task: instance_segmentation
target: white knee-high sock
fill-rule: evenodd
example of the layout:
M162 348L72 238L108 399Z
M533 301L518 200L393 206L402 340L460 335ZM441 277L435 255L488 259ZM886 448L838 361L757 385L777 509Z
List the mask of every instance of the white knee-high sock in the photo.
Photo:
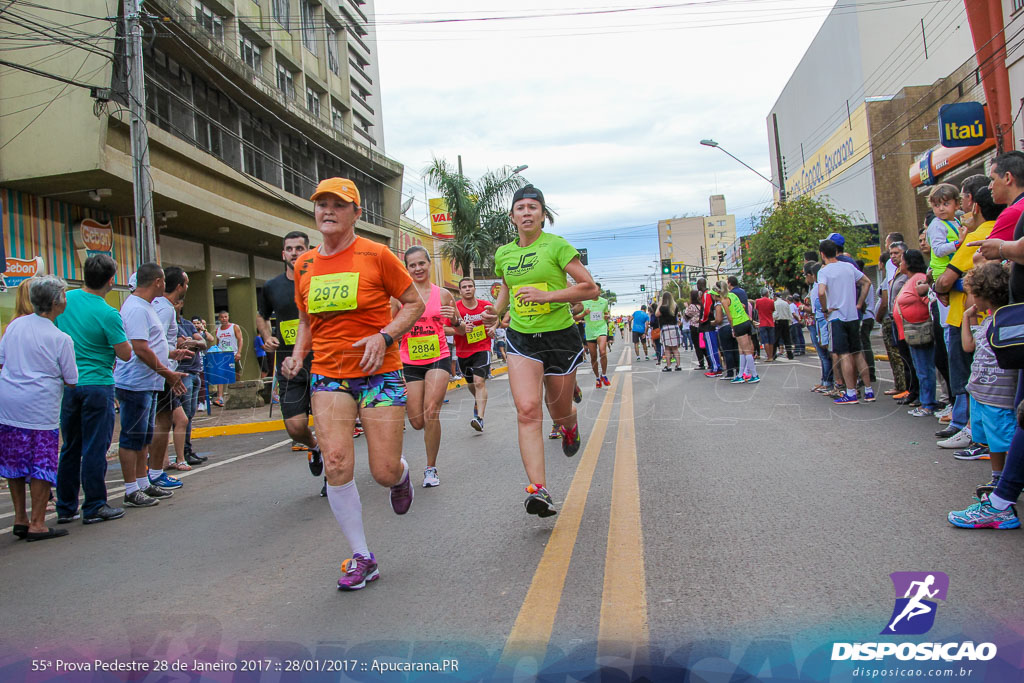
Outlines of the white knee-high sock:
M358 553L365 557L370 558L364 530L360 497L354 480L341 486L327 485L327 496L333 513L354 554Z
M754 357L751 353L747 355L748 372L751 377L756 376L756 369Z

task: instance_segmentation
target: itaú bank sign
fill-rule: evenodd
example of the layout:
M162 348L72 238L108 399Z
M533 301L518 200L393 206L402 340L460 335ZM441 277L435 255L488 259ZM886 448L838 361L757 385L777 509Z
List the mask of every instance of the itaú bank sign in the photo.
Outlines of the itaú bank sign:
M791 199L807 193L816 193L829 184L835 177L866 156L870 150L866 107L866 103L862 103L850 115L815 152L803 159L803 165L795 171L787 175L785 183L787 194Z

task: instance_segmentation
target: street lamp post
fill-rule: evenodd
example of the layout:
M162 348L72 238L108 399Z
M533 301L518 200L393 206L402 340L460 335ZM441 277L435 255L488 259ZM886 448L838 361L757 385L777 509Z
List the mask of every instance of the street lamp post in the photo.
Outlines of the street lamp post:
M775 182L744 162L740 159L729 152L717 142L712 139L702 139L700 142L701 145L719 149L720 150L771 184L777 189L781 189Z

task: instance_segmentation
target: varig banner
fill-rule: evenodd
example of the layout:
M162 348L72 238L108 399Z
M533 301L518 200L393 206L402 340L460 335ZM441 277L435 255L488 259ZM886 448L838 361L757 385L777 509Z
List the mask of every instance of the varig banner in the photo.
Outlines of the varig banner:
M432 234L436 237L443 238L451 238L453 234L451 217L446 200L442 198L429 199L429 209Z

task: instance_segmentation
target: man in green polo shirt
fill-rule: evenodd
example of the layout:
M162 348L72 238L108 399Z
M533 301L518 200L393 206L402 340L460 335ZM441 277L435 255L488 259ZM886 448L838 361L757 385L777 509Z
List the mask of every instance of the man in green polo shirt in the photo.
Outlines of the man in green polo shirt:
M74 343L79 380L75 387L65 387L62 401L61 418L62 449L59 458L57 478L57 504L58 523L68 523L82 517L84 525L122 518L125 510L107 505L105 484L106 455L110 445L114 426L114 391L113 368L115 356L126 362L131 356L131 345L127 339L120 314L103 299L113 288L117 265L108 254L89 256L84 266L85 287L67 293L67 308L56 320L57 327L71 337ZM81 516L78 511L79 487L85 494Z

